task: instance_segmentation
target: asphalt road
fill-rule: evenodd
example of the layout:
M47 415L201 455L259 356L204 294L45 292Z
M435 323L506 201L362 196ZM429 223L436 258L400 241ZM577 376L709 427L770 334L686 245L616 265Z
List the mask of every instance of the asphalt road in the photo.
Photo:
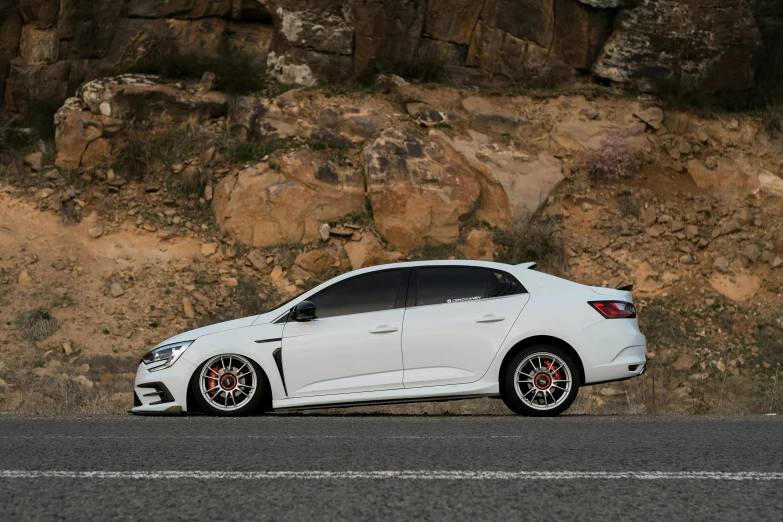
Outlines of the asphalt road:
M128 417L0 417L0 520L347 520L497 520L502 518L532 520L783 520L783 417L562 417L548 420L511 417L274 416L241 419L219 419L193 416L172 418Z

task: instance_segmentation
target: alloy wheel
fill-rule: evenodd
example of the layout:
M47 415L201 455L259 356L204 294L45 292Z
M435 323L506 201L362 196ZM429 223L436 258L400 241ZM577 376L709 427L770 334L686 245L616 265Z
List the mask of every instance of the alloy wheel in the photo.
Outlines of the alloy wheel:
M570 368L559 356L546 352L537 352L526 356L517 367L514 376L514 385L517 395L527 407L537 410L549 410L560 406L568 397L574 383Z
M209 360L202 368L199 380L199 387L202 396L210 406L222 411L232 411L241 408L250 402L256 393L258 386L258 377L252 363L247 359L238 355L220 355Z

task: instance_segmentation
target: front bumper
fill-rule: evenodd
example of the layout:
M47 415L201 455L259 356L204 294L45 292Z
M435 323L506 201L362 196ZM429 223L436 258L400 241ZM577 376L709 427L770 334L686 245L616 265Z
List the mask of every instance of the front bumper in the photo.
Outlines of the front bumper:
M175 414L187 411L187 395L190 379L196 367L181 357L174 365L169 368L160 371L150 372L145 364L140 363L138 368L134 385L134 406L130 411L135 414Z

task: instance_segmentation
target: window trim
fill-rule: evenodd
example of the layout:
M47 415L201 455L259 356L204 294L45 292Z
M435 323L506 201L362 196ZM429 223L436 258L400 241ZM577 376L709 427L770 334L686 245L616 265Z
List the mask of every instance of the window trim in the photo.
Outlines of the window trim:
M459 268L484 270L487 274L486 292L487 296L476 301L464 301L469 302L487 301L498 299L508 298L529 293L517 278L508 272L503 270L479 266L461 265L429 265L421 267L412 268L409 285L408 296L406 303L406 308L417 308L430 306L462 304L463 303L435 303L423 305L417 305L416 302L418 295L418 278L420 270L447 268ZM519 289L518 293L499 296L489 297L490 281L491 274L496 272L500 273L514 281L519 285Z
M394 271L398 271L403 272L393 308L386 310L377 310L337 315L324 318L320 318L316 316L316 320L326 320L363 314L368 313L375 313L400 309L405 307L411 269L409 268L392 267L387 269L374 271L368 273L360 274L347 278L335 283L308 297L305 301L309 301L341 284L346 283L355 279L378 274ZM287 322L293 307L284 315ZM317 316L318 310L316 305L316 314Z

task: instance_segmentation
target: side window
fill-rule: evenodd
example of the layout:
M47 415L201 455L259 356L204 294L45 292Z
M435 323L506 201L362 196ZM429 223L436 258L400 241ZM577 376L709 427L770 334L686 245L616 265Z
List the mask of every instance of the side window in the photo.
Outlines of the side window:
M481 268L461 267L434 267L419 269L418 273L416 302L417 306L477 300L487 297L490 271Z
M328 288L309 299L316 307L316 318L323 318L394 309L397 301L398 294L404 287L406 270L390 270L358 276L336 284Z

